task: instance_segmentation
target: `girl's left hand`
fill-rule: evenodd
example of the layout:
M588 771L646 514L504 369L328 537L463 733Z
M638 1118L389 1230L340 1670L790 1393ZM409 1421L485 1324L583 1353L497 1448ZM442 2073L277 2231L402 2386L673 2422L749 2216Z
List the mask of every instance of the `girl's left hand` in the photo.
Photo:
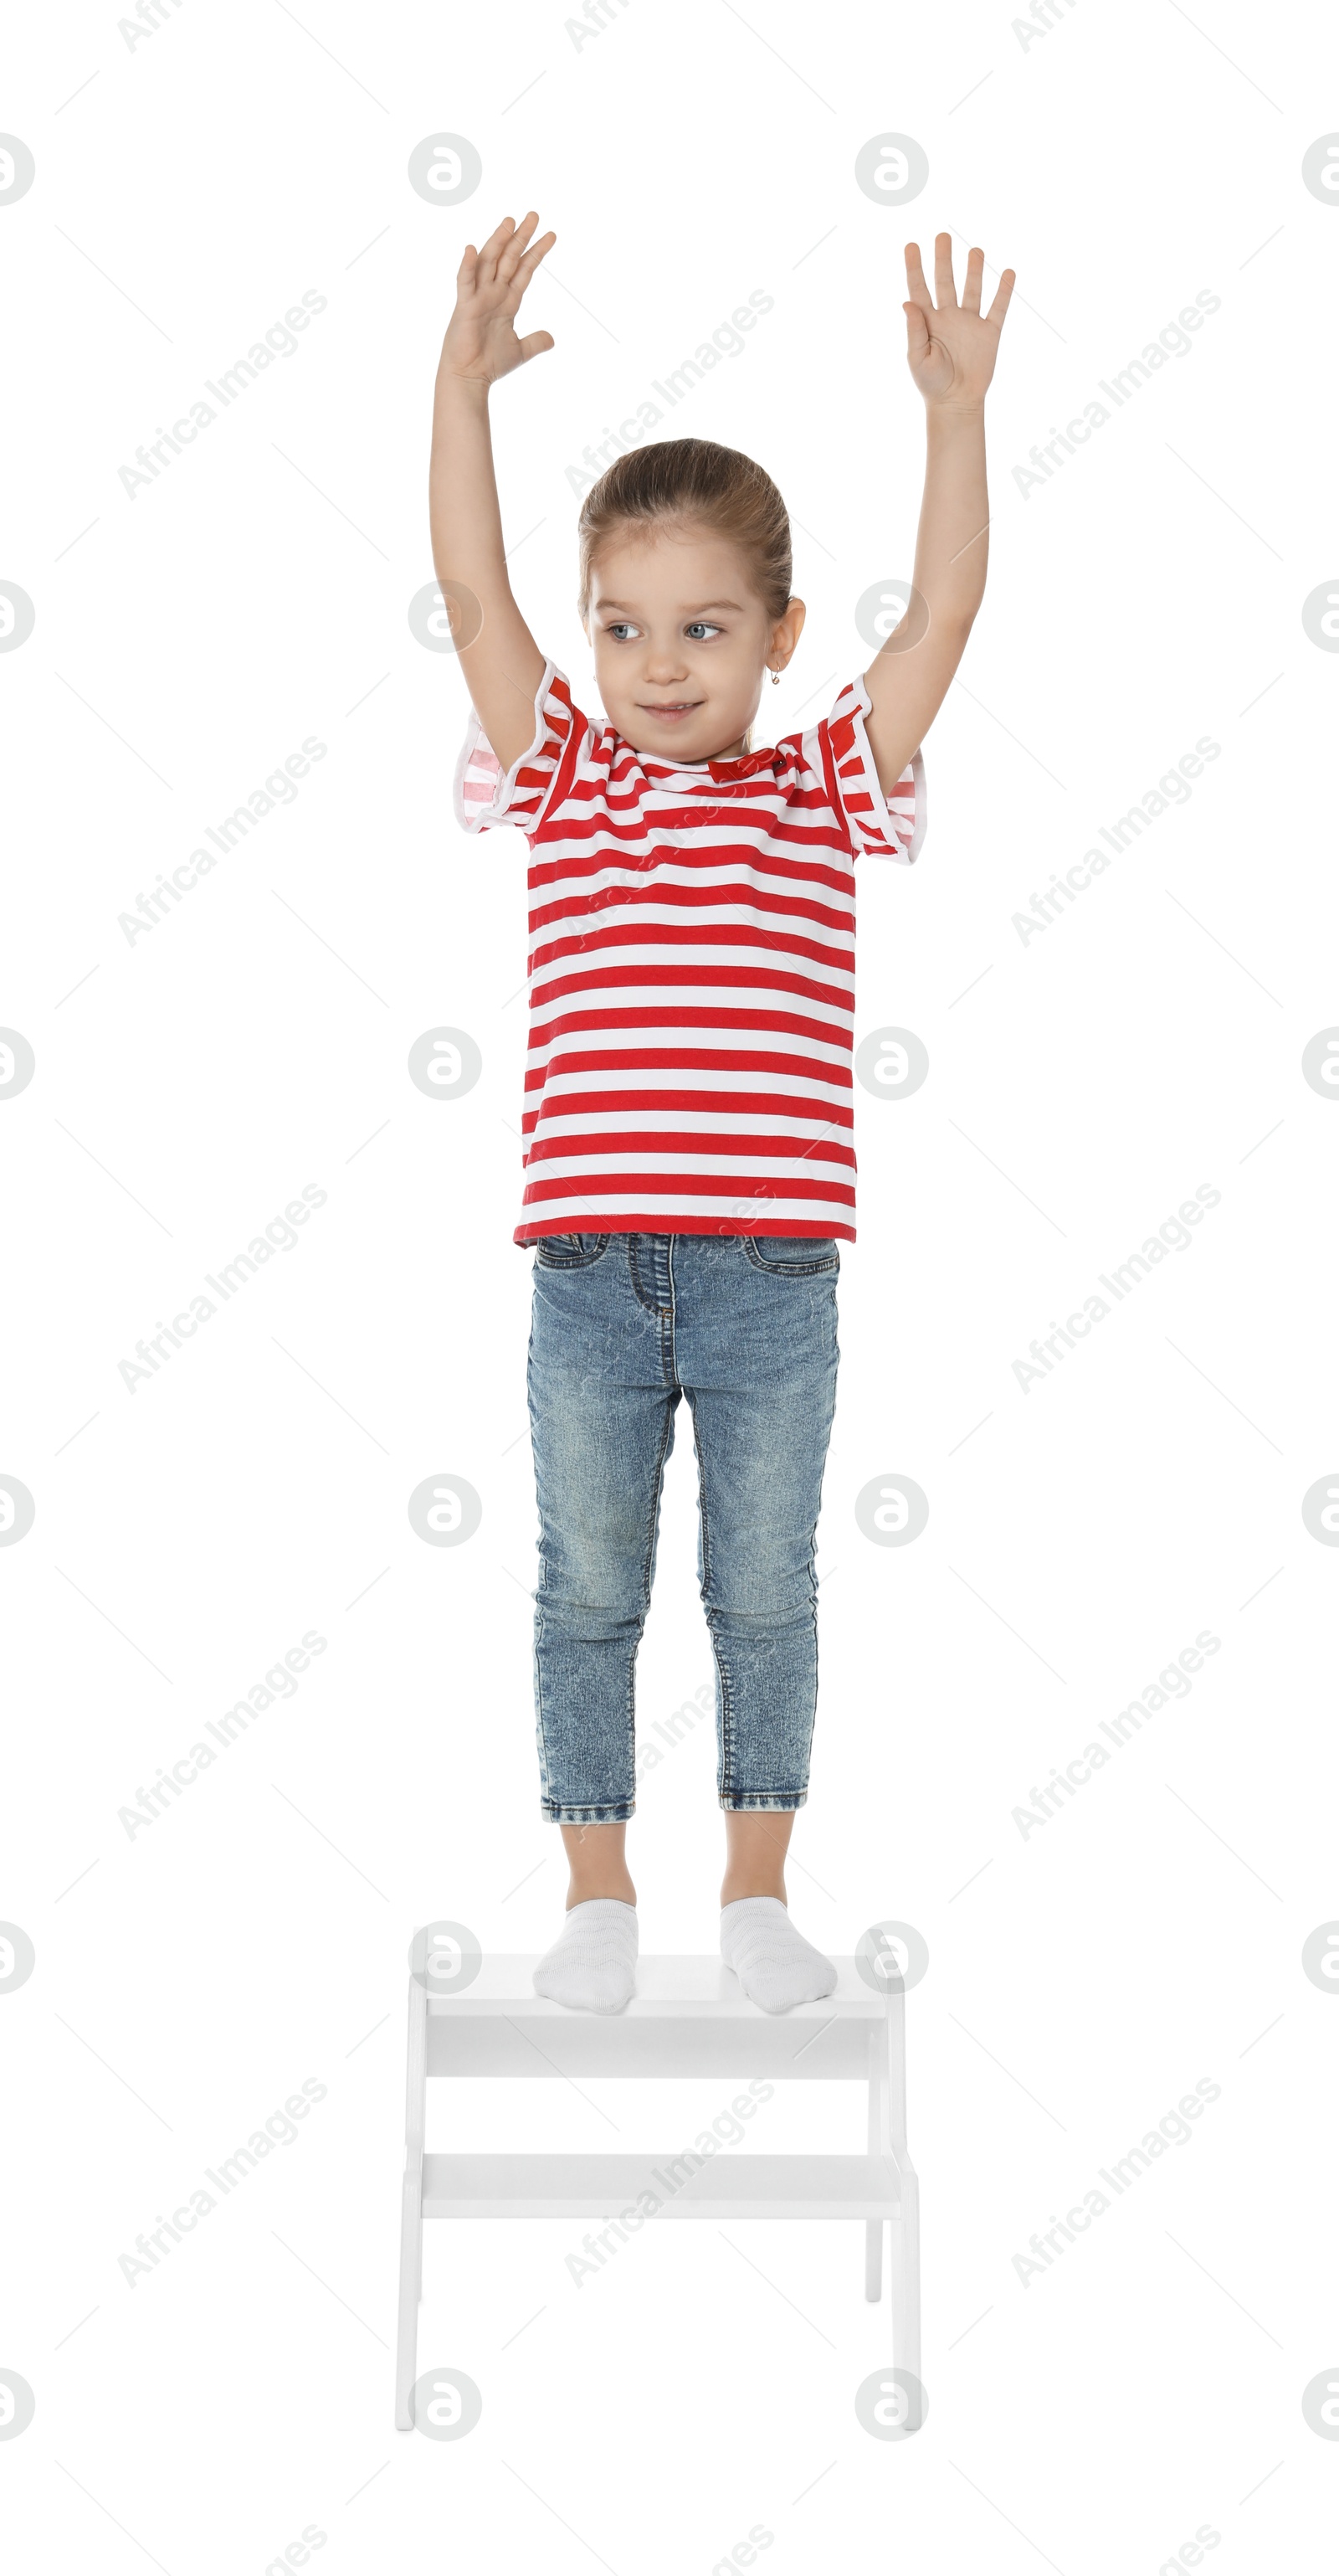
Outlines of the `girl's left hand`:
M957 301L952 262L952 236L947 231L935 236L935 304L927 288L917 242L904 246L910 300L903 305L908 327L908 363L915 383L928 404L965 409L980 407L994 370L1000 335L1016 276L1010 268L1002 272L994 301L985 316L980 309L985 254L978 248L969 249L961 306Z

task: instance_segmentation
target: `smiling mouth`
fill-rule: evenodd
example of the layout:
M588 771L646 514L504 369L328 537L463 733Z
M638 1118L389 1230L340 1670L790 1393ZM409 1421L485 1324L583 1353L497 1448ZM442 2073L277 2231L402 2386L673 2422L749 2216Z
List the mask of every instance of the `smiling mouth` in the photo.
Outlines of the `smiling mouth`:
M703 701L673 701L671 702L641 702L642 711L662 715L678 715L694 711Z

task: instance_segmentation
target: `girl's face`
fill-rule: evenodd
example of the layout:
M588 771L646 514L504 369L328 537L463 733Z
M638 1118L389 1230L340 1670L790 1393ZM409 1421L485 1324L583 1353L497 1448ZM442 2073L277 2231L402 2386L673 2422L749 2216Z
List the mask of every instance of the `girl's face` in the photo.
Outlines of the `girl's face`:
M772 621L751 585L741 552L728 541L698 529L620 533L602 548L592 568L592 596L587 622L600 694L608 719L634 748L675 764L738 757L744 752L744 735L757 712L769 664L780 670L792 655L804 621L804 603L792 599L781 621Z

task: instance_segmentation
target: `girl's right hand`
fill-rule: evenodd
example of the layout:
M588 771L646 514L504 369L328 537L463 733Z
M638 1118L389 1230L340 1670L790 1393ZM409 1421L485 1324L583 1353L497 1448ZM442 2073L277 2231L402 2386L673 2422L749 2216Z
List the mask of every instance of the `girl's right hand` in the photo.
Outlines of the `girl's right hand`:
M539 218L533 210L517 225L507 216L480 250L467 243L457 276L457 301L443 344L442 365L455 376L491 383L555 345L551 333L541 330L519 339L512 325L529 279L557 236L552 230L533 243L529 238Z

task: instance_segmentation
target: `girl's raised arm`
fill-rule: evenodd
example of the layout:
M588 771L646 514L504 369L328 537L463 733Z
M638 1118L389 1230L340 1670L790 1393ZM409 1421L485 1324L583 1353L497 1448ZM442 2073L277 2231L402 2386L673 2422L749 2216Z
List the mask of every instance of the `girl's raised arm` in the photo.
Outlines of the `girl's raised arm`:
M515 602L507 573L488 419L489 387L496 380L555 344L546 330L518 339L513 324L525 287L557 235L530 240L538 215L530 211L518 226L506 216L481 250L467 244L458 272L456 305L445 335L435 386L429 490L432 553L437 576L450 602L453 588L471 593L479 609L453 621L470 697L490 745L504 772L527 750L535 734L534 701L546 662Z
M935 302L927 289L917 243L906 244L908 365L926 404L927 464L910 603L899 624L864 675L873 708L866 727L881 786L889 794L919 746L951 683L984 592L989 521L983 408L1015 275L1005 269L988 314L980 313L984 255L978 247L969 250L961 307L956 300L950 235L942 232L935 240Z

